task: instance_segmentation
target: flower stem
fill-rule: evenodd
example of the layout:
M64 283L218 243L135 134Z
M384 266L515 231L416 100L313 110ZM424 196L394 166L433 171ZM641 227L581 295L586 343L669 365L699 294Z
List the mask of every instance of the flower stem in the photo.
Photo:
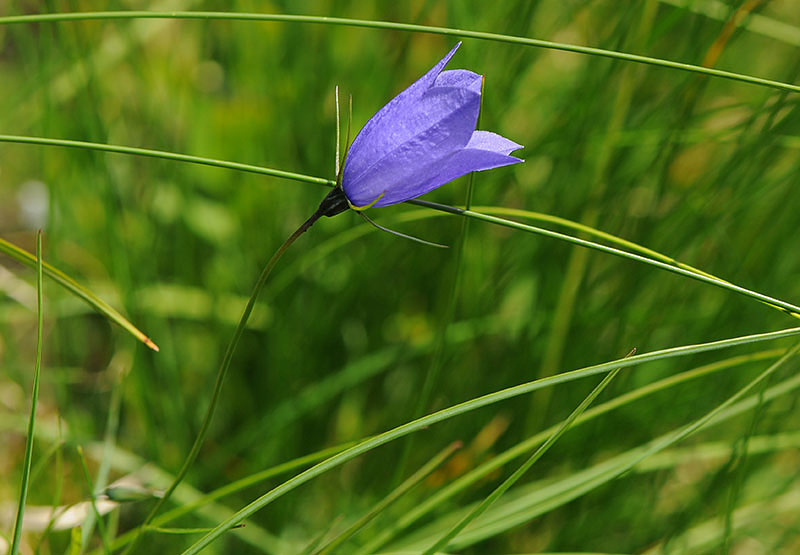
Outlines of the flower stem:
M139 528L135 539L125 553L133 552L141 539L142 533L174 492L187 473L197 456L206 436L217 405L219 400L223 384L231 363L234 352L243 334L259 293L263 288L272 270L285 251L325 213L322 204L314 214L303 223L276 251L264 267L255 285L232 338L227 348L217 374L212 395L203 422L193 445L182 466L169 487L155 505Z

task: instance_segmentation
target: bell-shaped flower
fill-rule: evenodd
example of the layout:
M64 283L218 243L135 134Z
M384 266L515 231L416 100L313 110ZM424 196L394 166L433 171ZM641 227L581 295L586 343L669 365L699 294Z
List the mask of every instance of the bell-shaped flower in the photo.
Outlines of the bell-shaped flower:
M476 130L483 77L467 69L442 71L460 46L459 42L449 53L422 77L390 101L369 120L354 140L348 152L341 179L341 185L348 202L354 208L387 206L415 198L470 172L487 170L523 161L509 154L522 146L495 133Z

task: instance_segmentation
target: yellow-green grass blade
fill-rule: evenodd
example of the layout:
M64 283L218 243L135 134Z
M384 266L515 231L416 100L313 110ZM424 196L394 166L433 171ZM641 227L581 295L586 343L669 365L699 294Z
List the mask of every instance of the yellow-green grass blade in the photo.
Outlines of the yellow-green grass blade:
M86 288L60 270L47 263L42 263L43 274L52 279L71 293L84 301L106 317L121 327L152 350L159 351L157 344L110 305ZM0 237L0 252L29 267L36 268L36 257L25 250L5 240Z
M735 285L728 281L654 250L625 239L584 224L549 214L521 209L492 206L480 206L474 208L477 212L515 217L547 222L566 227L573 230L602 239L654 259L674 266L730 285ZM762 301L766 305L779 309L796 318L800 319L800 314L766 302Z

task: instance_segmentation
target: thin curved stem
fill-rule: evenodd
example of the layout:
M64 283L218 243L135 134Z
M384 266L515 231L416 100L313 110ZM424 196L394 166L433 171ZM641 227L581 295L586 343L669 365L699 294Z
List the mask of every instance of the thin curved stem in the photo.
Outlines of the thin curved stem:
M126 146L53 138L0 134L0 142L4 142L73 148L80 148L115 153L165 159L240 171L311 183L333 187L336 182L327 179L253 165L164 151Z
M451 214L458 215L514 229L525 231L560 240L623 258L645 263L673 273L694 279L756 299L766 304L780 309L794 316L800 316L800 307L795 305L745 288L706 274L690 270L664 262L565 234L473 211L437 203L416 199L408 202L416 205L423 206Z
M227 348L217 374L211 398L200 429L192 447L183 464L173 481L162 497L158 500L140 527L137 536L124 553L130 553L135 549L142 537L142 533L174 492L185 476L198 455L207 434L219 400L226 375L229 369L236 348L244 332L258 296L276 263L290 246L323 215L323 211L319 209L302 224L277 250L264 267L255 285L232 338Z
M93 20L162 19L228 20L247 21L268 21L319 24L380 29L387 29L475 39L572 52L673 69L711 76L793 92L800 92L800 86L782 82L696 65L604 49L510 35L436 26L429 26L394 22L305 15L215 12L209 11L99 11L92 12L50 13L0 17L0 25L27 23L59 22Z
M609 254L643 263L750 297L795 316L800 316L800 307L728 282L688 266L665 262L557 232L453 206L416 199L405 201L410 204L503 226L568 242ZM4 135L0 134L0 142L10 142L81 148L126 154L146 156L244 171L333 187L337 185L335 181L317 177L256 166L175 153L115 145L58 139L24 136Z

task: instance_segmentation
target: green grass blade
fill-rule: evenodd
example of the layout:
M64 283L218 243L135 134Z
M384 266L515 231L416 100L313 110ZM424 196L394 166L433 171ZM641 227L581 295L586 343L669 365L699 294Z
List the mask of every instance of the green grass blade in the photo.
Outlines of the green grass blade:
M208 532L211 529L207 528L177 528L157 527L151 526L147 528L147 532L153 533L157 533L175 535L190 535L204 533Z
M621 454L587 469L568 476L559 482L548 485L546 492L539 492L529 507L522 510L520 515L512 518L511 514L497 515L496 526L513 526L557 508L610 481L630 469L642 467L645 471L651 467L649 458L634 464L634 458L638 457L648 447L644 446ZM717 425L739 416L763 403L768 402L797 391L800 387L800 375L795 375L768 389L762 394L755 394L721 411L703 426L708 427ZM652 445L671 436L675 433L667 433L647 445Z
M221 498L232 494L274 477L329 457L352 446L352 442L344 445L330 448L285 462L252 475L237 480L204 495L199 494L193 499L185 499L181 501L180 505L160 515L153 520L151 526L159 527L182 516L196 512L200 508L211 504ZM139 532L138 527L115 538L111 545L111 549L115 551L131 543ZM254 526L249 526L245 529L249 531L254 530ZM140 465L145 462L137 460L135 464ZM99 555L99 551L91 554Z
M43 326L43 275L42 252L42 233L40 229L36 236L36 255L35 259L37 276L37 336L36 357L32 389L31 407L27 430L27 435L18 505L10 554L15 555L19 552L26 503L29 486L37 409L42 356Z
M540 432L490 459L452 482L399 518L359 550L357 555L367 555L378 551L395 536L456 495L462 492L515 459L522 456L538 446L557 430L558 423ZM588 410L576 420L575 425L582 424L647 396L710 374L752 362L777 358L785 353L786 349L774 349L726 359L673 375L626 393Z
M800 315L800 307L792 304L713 277L705 273L699 273L677 266L611 247L557 232L469 210L461 209L417 199L411 203L428 207L445 212L460 215L509 228L541 235L631 260L643 263L703 282L756 299L765 304L779 308L793 315Z
M322 185L334 186L336 182L327 179L258 166L215 159L157 150L117 145L51 138L0 134L0 142L85 149L120 154L131 155L177 161L239 171Z
M61 271L47 263L42 263L43 273L70 292L88 304L107 318L121 327L151 349L157 352L159 348L150 338L136 327L116 310L97 296ZM36 267L37 262L35 256L0 237L0 251L17 261L30 267Z
M782 383L770 388L763 395L757 394L742 398L782 367L800 351L800 344L797 344L736 393L707 413L689 424L655 438L649 442L582 471L569 474L566 478L549 484L538 491L526 490L525 495L531 497L527 503L521 503L518 497L507 507L497 506L493 513L487 513L481 521L450 543L450 549L460 550L563 505L619 477L650 457L685 439L700 430L723 422L755 407L760 403L775 399L796 389L800 384L800 377L794 376ZM420 532L419 537L409 540L409 544L387 547L392 550L399 549L421 550L439 535L442 527L433 522L430 530Z
M606 240L612 243L639 253L652 259L657 260L694 273L731 285L732 283L688 264L679 261L674 258L634 242L603 231L591 226L556 216L522 209L500 207L496 206L482 206L475 207L475 211L487 214L504 215L554 223L574 230ZM763 303L786 312L787 310L762 300ZM790 315L796 318L800 318L800 314L789 311Z
M668 447L676 444L712 423L717 423L736 414L740 414L763 401L758 394L750 397L744 403L738 403L741 398L773 374L800 351L800 344L797 344L783 356L728 399L695 421L670 433L664 434L641 448L635 449L614 459L615 464L610 467L608 472L584 485L584 491L588 491L617 478L651 456L664 450ZM465 537L462 542L456 542L456 549L462 549L467 544L471 544L478 540L479 536L490 537L476 531L475 536L471 538ZM497 521L497 527L507 529L509 523L503 517Z
M509 228L545 236L653 266L750 297L794 315L800 315L800 307L792 304L731 283L670 259L662 255L657 260L557 232L536 227L472 210L415 199L407 203L433 209L441 212L478 220ZM0 142L20 142L43 145L72 147L154 157L172 160L227 168L333 187L336 181L296 173L205 158L160 151L106 144L22 136L0 135ZM126 329L138 337L137 333L143 335L130 324L124 325L118 321ZM581 224L572 222L577 230ZM609 234L603 234L605 238L614 237ZM587 226L584 232L593 228ZM656 253L648 250L648 254ZM558 220L562 223L568 220Z
M454 538L468 525L487 510L524 475L575 422L607 386L617 375L622 368L616 368L606 375L603 379L533 454L487 497L430 547L425 550L423 555L432 555L438 551L446 548L450 541Z
M770 306L776 307L795 316L800 315L800 307L792 304L731 283L683 264L677 264L673 261L654 260L646 257L575 237L471 210L415 199L407 203L510 228L545 236L653 266L750 297ZM0 142L23 142L34 144L57 146L66 146L154 157L199 164L211 165L328 186L334 186L335 182L327 179L289 172L167 152L104 144L43 138L0 135ZM131 325L115 320L138 338L144 335ZM576 228L581 224L572 223ZM606 238L613 237L606 233Z
M634 242L584 224L549 214L521 209L495 206L475 206L474 212L483 214L515 217L550 223L572 229L583 234L590 235L640 254L646 257L704 277L715 281L714 285L730 289L720 284L735 285L731 282L703 270L682 262L674 258ZM366 226L357 226L338 234L317 245L282 273L276 277L273 286L273 293L283 291L298 273L306 269L313 263L324 258L337 249L341 249L374 230ZM405 223L422 220L435 215L416 210L394 214L390 222ZM759 302L799 319L800 314L764 301ZM448 212L443 205L435 205L434 208L444 213ZM426 201L412 202L428 207ZM592 246L586 248L593 248L596 243L590 242ZM616 251L616 256L625 251Z
M95 20L166 19L224 20L245 21L268 21L333 25L434 34L462 38L468 38L533 47L550 49L602 57L684 71L697 74L716 77L793 92L800 92L800 86L791 84L707 67L610 50L509 35L443 27L335 17L279 14L238 13L203 11L99 11L95 12L70 12L0 17L0 25Z
M90 503L94 516L94 520L90 525L92 528L95 521L99 529L104 553L110 554L109 540L105 524L97 508L96 499L95 487L88 468L82 447L79 445L77 448L82 471L89 490L89 497ZM79 552L83 553L87 542L85 534L81 533L81 543Z
M778 331L734 338L701 344L683 346L646 353L623 359L584 368L533 381L486 395L445 409L400 426L369 439L320 463L280 485L257 499L220 524L215 529L188 548L184 553L189 555L198 553L233 526L240 523L276 499L320 475L340 465L380 446L437 423L474 410L547 387L610 371L617 367L626 368L646 362L689 355L758 342L800 335L800 327Z
M320 547L315 553L327 555L331 553L359 531L388 507L422 481L448 459L457 450L461 448L461 442L454 442L435 456L403 482L395 489L365 514L346 529Z

